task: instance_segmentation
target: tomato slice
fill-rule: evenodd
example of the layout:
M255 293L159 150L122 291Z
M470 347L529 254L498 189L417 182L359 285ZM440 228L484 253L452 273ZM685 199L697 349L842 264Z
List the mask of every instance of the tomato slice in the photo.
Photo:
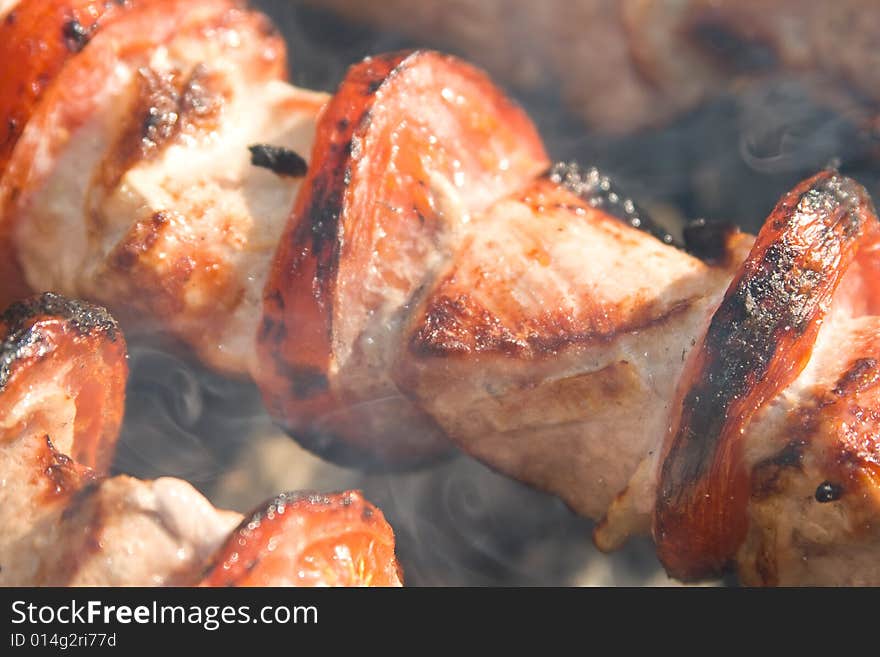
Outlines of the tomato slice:
M270 412L297 440L326 458L350 465L413 465L450 449L443 433L396 388L389 372L400 349L403 319L408 309L452 250L464 224L495 200L523 186L549 166L542 144L528 117L479 71L453 57L420 51L395 53L370 58L352 68L320 118L309 172L276 255L265 289L263 321L257 338L261 370L255 374Z
M329 495L290 493L280 495L243 522L214 557L201 586L400 586L402 575L394 553L394 534L380 510L365 500L359 491L350 491Z
M880 228L865 188L833 171L824 171L798 185L779 202L760 232L750 254L731 283L699 347L693 351L678 391L680 414L672 426L661 471L654 521L654 532L661 561L672 576L687 580L716 575L729 564L746 535L749 476L742 462L743 435L751 418L763 405L789 386L809 361L820 325L845 272L866 250L874 248Z

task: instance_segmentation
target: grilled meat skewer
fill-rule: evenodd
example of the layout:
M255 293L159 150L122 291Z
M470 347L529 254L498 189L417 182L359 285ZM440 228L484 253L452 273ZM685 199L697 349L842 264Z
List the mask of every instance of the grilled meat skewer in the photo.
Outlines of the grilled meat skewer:
M596 542L609 549L634 532L653 530L666 568L681 578L707 577L735 562L746 583L873 583L880 575L864 563L875 550L873 472L877 446L869 429L845 418L870 423L877 263L874 212L862 187L830 170L806 181L780 203L757 238L731 232L708 264L612 217L584 188L552 172L533 126L484 76L459 60L434 53L399 53L370 59L352 68L333 100L306 120L314 143L292 215L279 237L273 263L255 279L265 280L263 317L238 334L246 363L276 419L315 451L346 462L414 463L443 452L445 436L496 469L560 496L580 513L602 519ZM148 238L127 251L129 260L147 267L193 247L183 220L160 224L175 252ZM154 276L139 280L143 298L188 286L196 298L220 298L217 292L199 295L205 281L193 268L176 278L157 265ZM17 211L4 216L16 257L27 260L38 244ZM121 208L113 221L142 232L137 213ZM204 142L197 137L175 143L175 157L185 158ZM211 331L188 335L172 330L211 351ZM117 268L105 287L133 284ZM209 248L225 230L203 234L199 248ZM164 317L154 308L137 319L147 325ZM65 289L69 282L57 274L43 285ZM142 307L125 295L113 299L121 307ZM836 335L852 341L832 355ZM235 24L249 14L223 9ZM773 512L781 507L798 511L784 520ZM94 162L117 161L112 147ZM71 62L100 42L100 31ZM197 320L178 304L179 321ZM112 230L96 234L116 243ZM682 548L682 535L699 537ZM67 221L84 221L77 209ZM794 426L801 441L791 445Z
M216 509L187 482L171 478L143 481L125 476L105 478L122 416L127 369L125 342L114 320L101 308L47 294L13 306L0 316L0 483L0 585L197 585L400 585L392 532L379 511L354 491L330 495L282 494L251 518Z
M130 330L168 332L192 347L203 361L225 372L245 374L253 368L253 335L260 312L263 281L301 179L252 165L248 146L265 143L309 155L316 115L327 97L287 85L284 43L265 18L233 0L135 0L123 4L66 0L20 2L0 23L0 60L11 64L0 82L0 164L0 277L0 307L21 296L23 290L52 290L93 300L111 308ZM70 32L88 34L79 42L71 43Z

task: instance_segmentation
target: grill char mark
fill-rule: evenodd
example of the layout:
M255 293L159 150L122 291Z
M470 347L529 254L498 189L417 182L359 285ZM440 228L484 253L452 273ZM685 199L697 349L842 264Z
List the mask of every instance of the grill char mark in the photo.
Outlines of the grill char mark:
M484 353L504 354L526 359L556 355L561 349L578 344L611 343L621 335L649 329L687 311L695 300L688 299L659 314L651 304L643 305L635 316L625 318L614 315L614 309L602 308L602 323L594 327L584 325L580 330L571 330L571 319L564 313L549 315L527 325L509 326L467 295L460 295L454 298L444 295L433 300L426 310L424 319L419 329L411 338L410 351L420 357L445 357Z

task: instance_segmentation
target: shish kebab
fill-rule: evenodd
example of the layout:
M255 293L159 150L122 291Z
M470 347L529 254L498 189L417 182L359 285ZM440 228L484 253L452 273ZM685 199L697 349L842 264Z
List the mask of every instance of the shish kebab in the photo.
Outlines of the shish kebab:
M711 576L733 564L746 584L879 584L878 548L877 331L877 220L865 189L833 171L821 172L784 196L756 238L733 231L716 240L714 258L702 261L622 222L601 207L602 197L577 168L552 168L532 123L483 74L458 60L432 52L393 53L356 64L330 99L282 83L283 45L260 17L226 0L20 3L3 21L3 57L18 62L0 97L10 130L0 152L5 278L25 289L52 289L101 301L136 326L169 330L216 368L253 375L274 418L311 449L343 463L417 462L447 450L447 438L500 471L558 495L579 512L600 520L595 540L609 550L634 532L652 531L667 571L685 580ZM309 156L305 179L273 175L247 164L247 147L257 142ZM45 57L21 59L38 44Z
M171 477L144 482L124 475L107 477L123 413L127 367L125 342L115 321L103 309L49 293L15 304L0 315L0 527L0 586L88 585L132 586L172 585L183 586L397 586L401 584L392 531L380 512L355 490L331 495L286 493L278 496L247 517L216 509L188 483Z

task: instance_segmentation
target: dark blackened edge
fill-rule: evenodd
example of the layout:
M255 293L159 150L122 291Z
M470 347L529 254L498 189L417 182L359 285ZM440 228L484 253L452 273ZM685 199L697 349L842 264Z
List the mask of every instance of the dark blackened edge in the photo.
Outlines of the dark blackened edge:
M35 297L13 304L0 316L0 320L12 329L31 319L42 315L55 316L67 319L81 334L88 334L96 330L107 334L114 341L119 330L118 323L105 308L86 302L67 298L61 295L51 292L47 292Z
M828 481L823 481L817 488L814 494L815 499L819 503L828 503L838 501L842 497L844 490L841 485Z
M724 222L711 222L701 218L690 222L683 230L684 245L687 252L705 262L712 264L725 265L730 254L728 249L729 239L739 231L737 226Z
M305 366L298 366L290 364L285 361L279 361L278 366L289 384L289 391L295 399L304 400L322 394L328 390L329 382L325 373L317 368Z
M86 27L75 18L71 18L62 25L62 36L66 46L69 51L74 54L81 52L90 41L94 32L97 27L97 22L90 27Z
M705 337L703 349L710 355L705 368L685 398L683 417L691 424L680 429L693 435L686 441L690 446L702 445L698 466L681 474L680 481L697 480L714 450L714 442L727 421L726 411L733 401L747 394L767 373L776 356L782 332L793 331L800 337L823 310L816 297L834 276L833 272L800 272L797 282L791 279L806 254L803 245L791 242L787 230L800 214L821 210L830 216L843 212L848 219L841 236L828 229L821 237L823 244L814 245L809 249L816 255L843 239L850 239L859 231L858 206L865 197L854 182L829 172L800 194L794 203L779 205L772 215L773 228L786 231L765 249L750 275L740 278L735 289L730 290L715 313ZM833 208L826 205L829 199L833 199ZM708 411L700 414L699 407Z
M369 128L372 110L378 90L408 66L419 51L400 51L369 58L354 66L340 85L353 84L362 89L362 94L372 100L363 105L356 117L352 117L349 112L337 119L332 129L338 133L337 138L331 142L328 156L320 164L320 171L312 181L312 194L309 205L305 212L308 220L300 223L301 229L297 230L294 238L297 244L303 244L303 232L308 230L311 238L312 252L317 261L319 278L329 283L329 276L335 273L338 267L340 223L344 212L344 201L345 191L351 183L351 169L353 146ZM359 66L365 66L364 79L351 79L350 74Z
M255 144L248 146L251 155L251 165L268 169L274 173L284 177L300 178L306 175L308 167L305 159L293 150L284 147L265 144Z
M752 469L750 486L752 499L758 501L766 499L779 492L781 477L786 470L803 470L804 452L807 446L807 441L803 439L795 439L788 443L776 454L755 464Z
M0 392L5 388L17 361L32 354L34 349L43 339L39 326L35 321L41 317L53 317L65 320L81 335L102 334L114 343L120 333L116 320L102 307L76 300L69 299L51 292L47 293L13 304L0 316L0 320L6 327L6 336L0 344Z
M59 452L54 445L49 435L44 435L45 449L42 453L42 461L40 465L43 474L49 483L50 488L46 492L46 498L66 497L74 493L84 486L94 482L97 477L93 470L77 465L69 455Z
M139 162L153 160L185 133L191 134L213 130L226 97L226 92L204 63L199 63L186 75L159 71L146 66L138 68L136 78L136 91L112 146L102 161L100 167L103 186L109 189L118 185L126 171Z
M409 50L370 58L352 66L339 88L354 84L354 92L371 97L371 101L359 106L336 109L332 100L324 115L328 117L333 106L333 124L327 124L328 119L319 121L317 131L333 130L325 151L313 157L311 176L301 192L309 194L308 202L289 238L293 255L290 269L296 270L305 258L312 257L315 262L315 273L311 292L326 316L328 343L332 334L332 297L340 256L341 223L344 211L345 192L351 182L352 145L369 127L375 94L367 91L376 81L381 86L400 70L413 55ZM261 330L264 336L286 334L286 329L277 322L267 321L265 311ZM275 293L273 300L283 310L283 296ZM361 77L353 77L359 66L364 68Z
M625 224L649 234L666 244L682 248L682 244L656 222L648 213L622 192L610 178L595 167L585 168L574 162L558 162L553 165L546 176L553 183L561 185L593 207L601 210L615 217Z
M71 54L76 54L82 51L88 44L102 25L104 14L102 13L89 25L84 25L76 16L71 16L62 26L61 32L65 45ZM129 4L129 0L110 0L103 3L105 10L109 9L114 6L124 8Z
M876 384L880 376L880 368L878 368L878 361L873 358L860 358L852 362L847 369L838 380L832 390L832 394L837 397L844 397L858 393Z
M341 252L341 229L345 208L345 194L352 181L352 155L369 129L376 99L383 87L431 51L405 50L370 57L351 67L338 89L368 98L365 102L337 110L331 101L317 130L334 130L323 153L313 157L307 191L310 196L295 229L289 238L294 258L290 268L295 270L306 257L314 258L315 266L312 294L325 314L328 344L332 335L332 299ZM371 448L356 445L335 432L311 424L305 425L285 422L287 413L283 410L271 414L276 423L305 449L333 463L367 472L392 472L416 469L451 456L452 450L403 458L396 454L390 456ZM275 361L276 372L290 383L292 393L300 399L319 396L330 389L326 374L313 368L299 368L292 364ZM264 320L260 329L264 337L285 335L286 331L275 322ZM283 310L283 298L275 292L263 300L274 303Z
M106 12L114 7L127 8L130 3L126 0L108 0L104 2L91 3L93 9L97 10L98 14L87 28L70 11L66 12L66 17L55 37L62 41L70 57L74 57L84 49L103 25ZM7 135L0 143L0 150L6 151L5 158L9 156L23 133L30 116L27 112L25 116L18 115L7 118ZM27 87L27 91L32 101L38 101L49 86L60 67L53 71L51 64L48 70L40 70ZM17 21L17 4L3 19L4 26L13 27Z

